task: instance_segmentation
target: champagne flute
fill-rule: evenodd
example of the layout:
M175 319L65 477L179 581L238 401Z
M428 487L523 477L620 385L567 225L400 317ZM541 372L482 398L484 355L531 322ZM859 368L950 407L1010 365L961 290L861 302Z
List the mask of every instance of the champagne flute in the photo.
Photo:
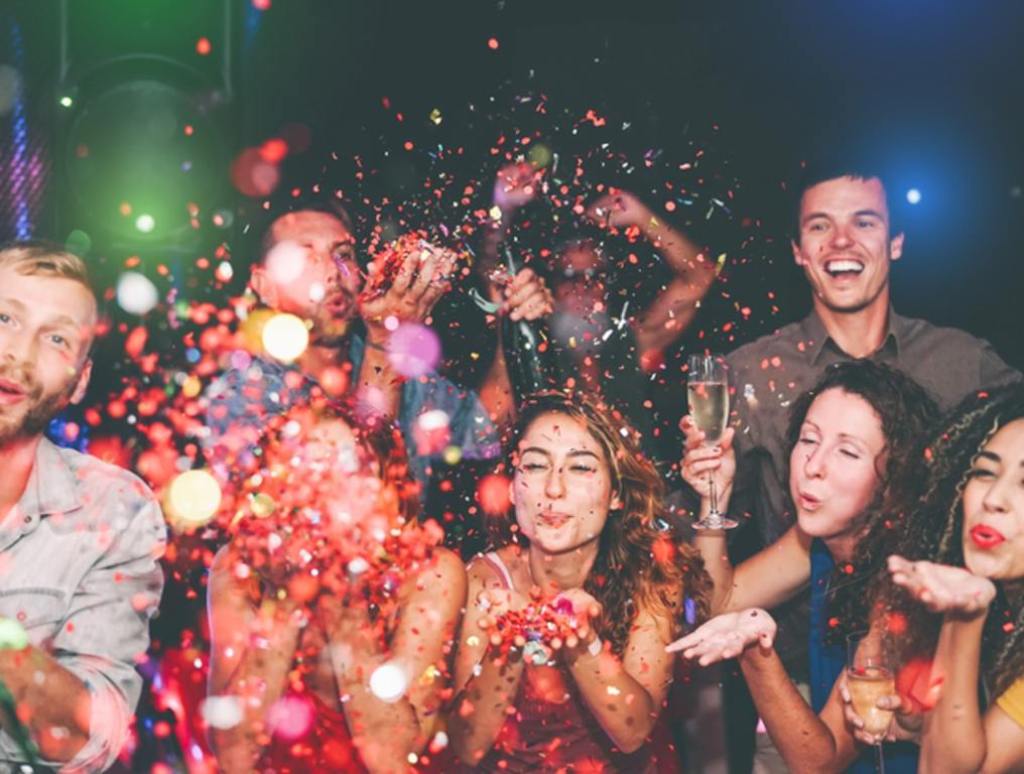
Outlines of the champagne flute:
M726 427L729 414L728 382L724 364L721 358L710 355L690 355L688 362L688 376L687 387L689 412L697 428L704 432L704 444L714 444L719 441ZM710 510L707 516L692 525L697 529L728 529L738 526L736 521L726 517L718 510L717 495L713 478L709 472L707 476L709 487Z
M880 697L895 695L894 669L889 644L885 637L869 638L862 632L847 637L847 685L854 709L864 722L864 730L876 738L878 772L885 774L884 755L882 740L889 729L894 715L893 711L880 708L876 704Z

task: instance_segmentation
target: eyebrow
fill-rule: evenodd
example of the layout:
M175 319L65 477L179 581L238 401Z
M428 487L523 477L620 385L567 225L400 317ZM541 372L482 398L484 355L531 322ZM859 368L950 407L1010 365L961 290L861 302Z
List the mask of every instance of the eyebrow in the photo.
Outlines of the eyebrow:
M586 456L598 458L598 455L593 451L582 449L573 449L565 456L572 457L577 457ZM539 447L528 447L521 450L519 454L524 455L530 452L534 452L545 456L552 457L551 453L547 450Z
M65 314L61 314L54 318L46 321L44 326L49 328L66 327L77 331L84 327L84 324ZM5 303L20 310L28 310L28 305L18 299L10 297L0 297L0 303Z
M989 451L983 450L978 452L976 459L985 459L992 462L997 463L1001 463L1002 459L999 454ZM1024 462L1021 463L1024 465Z
M844 440L853 441L866 448L868 448L869 445L865 439L855 435L847 433L839 433L839 439ZM801 431L807 426L821 433L821 430L819 426L811 420L805 419L803 424L801 427Z

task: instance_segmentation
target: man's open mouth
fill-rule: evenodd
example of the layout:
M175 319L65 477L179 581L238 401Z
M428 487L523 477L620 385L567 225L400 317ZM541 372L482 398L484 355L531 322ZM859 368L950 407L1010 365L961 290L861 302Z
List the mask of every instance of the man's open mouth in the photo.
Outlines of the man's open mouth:
M826 272L831 276L835 278L854 277L860 275L864 269L864 264L858 260L850 259L834 259L826 262L824 267Z

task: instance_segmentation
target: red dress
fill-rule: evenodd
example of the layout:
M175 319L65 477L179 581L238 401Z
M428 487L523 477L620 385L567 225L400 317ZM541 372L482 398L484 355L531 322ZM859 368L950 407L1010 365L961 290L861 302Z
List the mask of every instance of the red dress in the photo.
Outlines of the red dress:
M313 690L300 694L290 693L292 697L302 697L313 703L314 721L307 732L295 740L287 741L276 734L257 764L256 771L265 774L310 774L314 772L340 772L356 774L367 774L352 741L343 712L328 706Z

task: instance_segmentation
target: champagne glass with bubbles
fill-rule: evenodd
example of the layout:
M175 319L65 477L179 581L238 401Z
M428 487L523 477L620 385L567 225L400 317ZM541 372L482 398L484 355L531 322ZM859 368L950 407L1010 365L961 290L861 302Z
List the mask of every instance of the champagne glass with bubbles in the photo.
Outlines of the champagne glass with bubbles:
M713 445L719 441L727 425L729 414L729 398L727 374L722 358L708 354L704 355L690 355L688 363L688 378L687 387L689 412L697 428L705 434L704 444ZM724 516L718 509L717 496L713 477L708 473L710 509L706 517L694 523L694 529L728 529L737 526L737 522Z
M867 638L863 632L849 636L847 643L847 686L854 709L864 722L864 730L876 738L878 771L884 774L885 770L882 740L887 732L893 719L894 711L877 707L878 698L895 694L894 672L891 653L891 643L885 638Z

